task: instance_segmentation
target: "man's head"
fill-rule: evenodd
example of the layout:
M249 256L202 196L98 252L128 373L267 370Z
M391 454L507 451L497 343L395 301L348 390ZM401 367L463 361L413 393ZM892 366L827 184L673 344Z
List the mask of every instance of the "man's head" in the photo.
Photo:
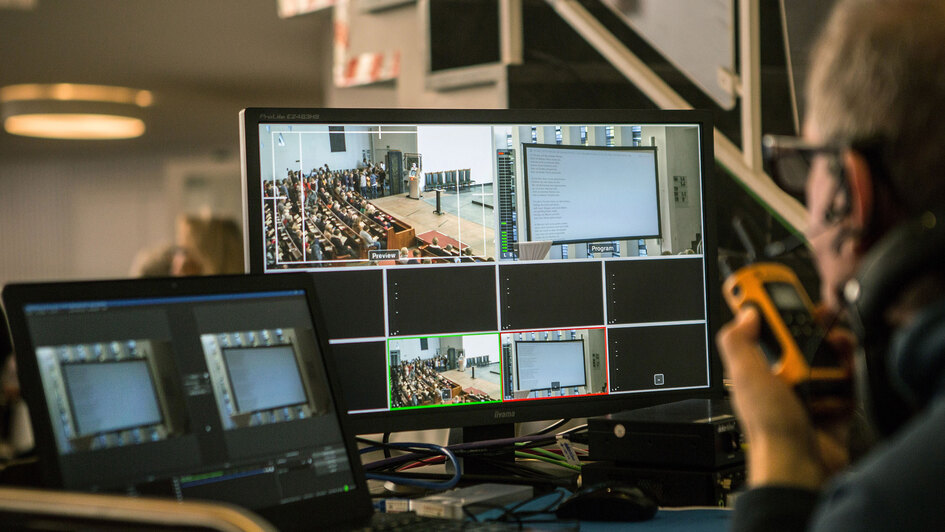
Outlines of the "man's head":
M854 274L858 263L872 244L894 225L933 206L945 204L945 22L945 2L938 0L844 0L836 7L814 51L807 89L807 113L804 130L805 139L815 145L833 144L845 147L836 157L824 156L814 158L807 186L809 214L808 235L820 269L824 301L833 308L838 308L837 294L842 284Z

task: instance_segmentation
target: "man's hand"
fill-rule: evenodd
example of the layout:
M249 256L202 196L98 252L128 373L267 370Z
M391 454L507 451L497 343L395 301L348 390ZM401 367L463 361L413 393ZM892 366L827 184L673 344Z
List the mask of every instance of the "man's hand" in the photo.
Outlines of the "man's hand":
M720 330L716 340L733 386L733 406L748 440L748 480L751 485L779 485L818 489L831 474L846 464L845 446L838 442L845 432L836 426L829 433L815 430L803 405L790 386L772 373L758 344L760 317L756 309L746 308L739 312L735 319Z

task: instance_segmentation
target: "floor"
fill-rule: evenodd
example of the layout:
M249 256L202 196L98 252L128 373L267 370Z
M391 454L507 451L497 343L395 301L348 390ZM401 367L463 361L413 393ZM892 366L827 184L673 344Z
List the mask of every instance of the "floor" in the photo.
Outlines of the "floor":
M431 231L438 231L464 243L472 248L474 256L495 257L494 209L473 204L473 200L480 201L484 199L487 204L492 202L491 186L484 191L476 190L464 191L458 194L444 193L441 198L442 214L435 214L435 194L427 191L420 200L411 199L402 194L371 200L377 207L412 225L418 235ZM485 198L481 194L487 194Z
M501 394L500 375L497 374L499 370L499 363L494 363L489 366L475 367L475 378L473 378L471 368L466 367L465 371L453 370L444 371L440 373L443 376L459 385L465 390L468 388L473 388L480 391L497 400L501 399Z

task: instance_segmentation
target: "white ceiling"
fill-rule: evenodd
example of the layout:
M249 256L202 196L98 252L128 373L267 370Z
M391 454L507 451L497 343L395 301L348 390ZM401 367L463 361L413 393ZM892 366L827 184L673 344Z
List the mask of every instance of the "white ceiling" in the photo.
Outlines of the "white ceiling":
M143 152L176 154L235 153L238 149L238 110L248 106L317 106L323 103L323 84L330 71L332 28L330 10L289 19L278 19L276 0L37 0L34 10L0 9L0 84L72 82L126 86L152 90L156 103L146 110L148 129L142 138L124 141L56 141L22 138L0 132L0 158L27 158Z

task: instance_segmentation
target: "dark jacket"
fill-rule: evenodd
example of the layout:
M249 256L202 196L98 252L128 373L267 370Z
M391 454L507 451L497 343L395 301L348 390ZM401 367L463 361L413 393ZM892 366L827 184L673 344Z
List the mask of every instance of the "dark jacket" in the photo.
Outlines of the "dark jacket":
M925 308L909 326L895 332L888 357L900 387L913 395L922 409L907 424L877 446L849 470L831 482L822 493L796 488L766 486L749 490L736 500L732 531L890 531L945 530L945 301Z

